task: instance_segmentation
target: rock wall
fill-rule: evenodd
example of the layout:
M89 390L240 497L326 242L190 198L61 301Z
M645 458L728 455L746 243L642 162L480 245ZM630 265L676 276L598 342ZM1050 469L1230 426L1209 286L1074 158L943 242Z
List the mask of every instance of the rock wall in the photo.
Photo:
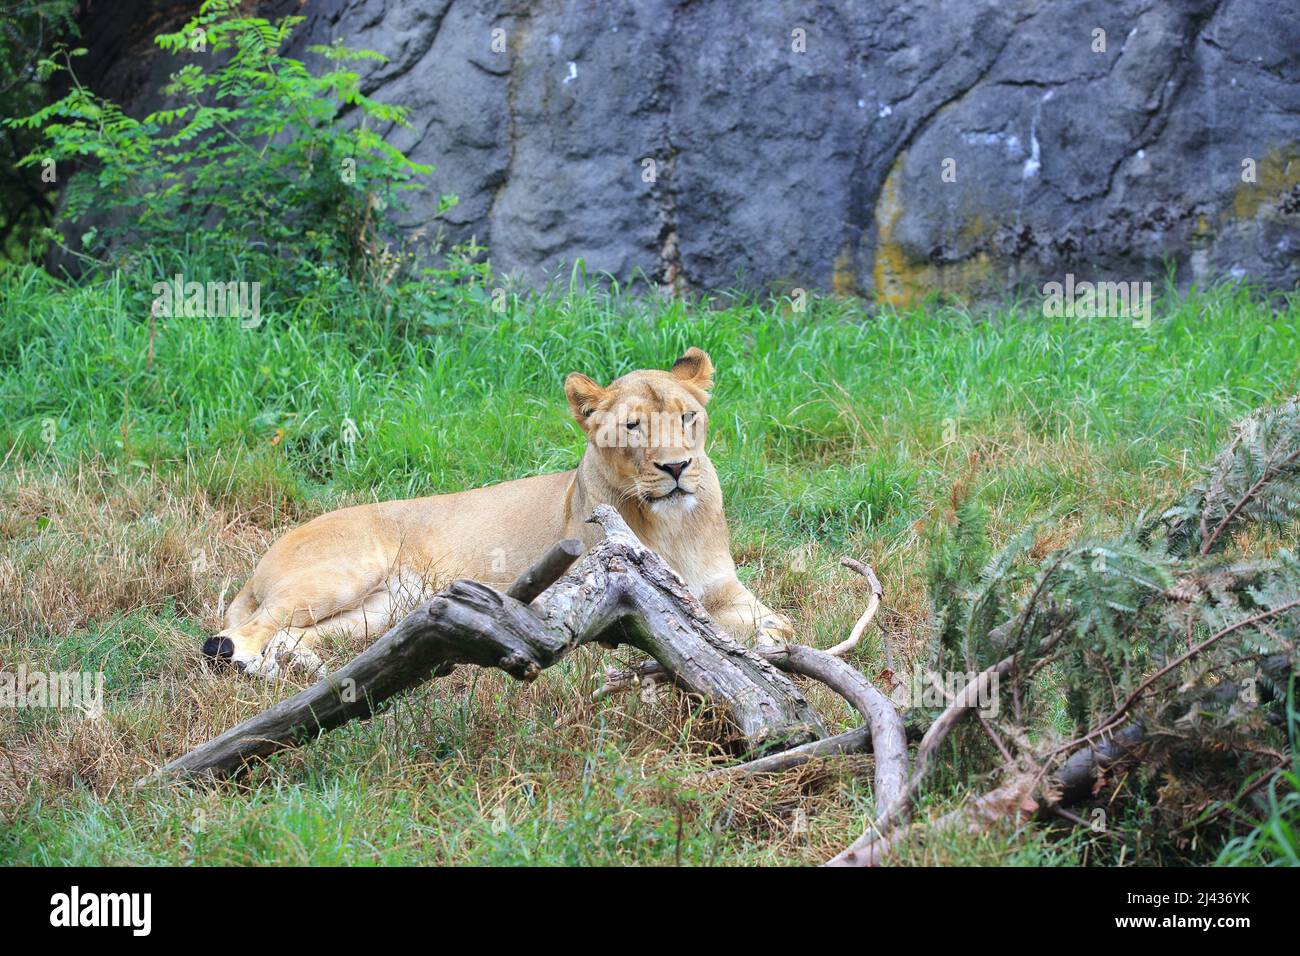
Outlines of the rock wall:
M461 202L445 219L449 238L484 241L497 269L539 283L581 257L589 270L690 288L807 287L909 302L934 289L985 297L1064 276L1159 283L1172 263L1183 282L1245 275L1273 288L1294 288L1300 278L1300 17L1288 4L1258 0L937 0L864 2L675 0L278 0L262 9L308 17L296 45L343 40L390 56L366 74L366 92L410 108L416 128L390 131L391 142L437 168L426 198L414 197L410 225L429 225L438 193L457 192ZM96 31L118 38L95 62L97 86L143 110L173 64L147 50L158 20L179 16L198 3L122 3L90 3L84 27L93 50Z

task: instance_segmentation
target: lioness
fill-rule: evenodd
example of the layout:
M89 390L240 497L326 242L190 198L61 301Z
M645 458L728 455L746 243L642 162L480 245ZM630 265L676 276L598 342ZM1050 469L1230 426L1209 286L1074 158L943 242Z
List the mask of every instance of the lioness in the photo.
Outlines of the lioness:
M737 578L717 474L705 451L706 413L715 370L707 353L691 347L667 370L635 370L604 387L580 372L567 376L564 390L574 418L587 435L586 449L576 470L521 479L469 491L345 508L318 517L277 539L226 611L224 629L203 644L204 654L262 676L276 676L291 663L322 671L312 647L320 633L338 631L351 636L377 636L433 582L465 577L504 587L562 537L576 537L590 548L602 532L585 520L599 503L614 505L643 543L659 553L681 576L718 625L733 637L779 644L790 635L790 623L760 602Z

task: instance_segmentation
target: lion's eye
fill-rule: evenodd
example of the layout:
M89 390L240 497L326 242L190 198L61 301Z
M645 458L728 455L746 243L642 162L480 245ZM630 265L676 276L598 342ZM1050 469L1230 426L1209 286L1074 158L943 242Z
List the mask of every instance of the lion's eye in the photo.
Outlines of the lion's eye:
M640 424L638 420L634 420L626 422L626 427L630 430L637 430Z

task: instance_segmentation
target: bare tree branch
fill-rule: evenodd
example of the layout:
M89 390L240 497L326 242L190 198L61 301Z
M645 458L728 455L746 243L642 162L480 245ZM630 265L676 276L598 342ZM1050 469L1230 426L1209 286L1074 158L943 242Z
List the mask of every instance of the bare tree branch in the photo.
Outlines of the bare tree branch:
M842 557L841 564L845 567L852 569L866 578L871 588L871 594L867 607L854 626L848 638L826 651L830 655L839 657L856 647L867 627L875 616L883 600L883 590L877 577L871 567L848 557ZM893 670L892 648L888 648L887 665Z
M845 699L868 720L875 759L874 803L880 815L906 819L907 807L897 809L900 803L906 803L905 787L908 776L908 763L906 733L901 716L892 702L856 669L828 652L800 645L794 645L781 649L760 648L759 653L785 670L805 675L824 683Z

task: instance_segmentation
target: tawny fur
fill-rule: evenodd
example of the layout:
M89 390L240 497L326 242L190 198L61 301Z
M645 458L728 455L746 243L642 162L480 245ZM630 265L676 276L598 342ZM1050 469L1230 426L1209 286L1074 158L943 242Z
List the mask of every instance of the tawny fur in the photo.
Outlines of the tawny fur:
M642 541L661 555L682 577L720 627L739 639L779 642L790 636L789 624L750 593L736 577L718 477L705 449L708 403L714 369L707 354L692 347L668 371L636 370L603 387L578 372L567 377L564 390L574 417L589 439L576 470L527 478L462 492L351 507L325 514L289 532L274 543L228 608L220 638L230 639L234 662L253 672L278 673L280 668L263 652L290 647L309 656L319 635L336 631L352 637L376 637L428 590L461 576L504 587L562 537L577 537L589 547L599 538L600 530L584 521L598 503L614 505ZM684 423L689 426L646 433L652 423Z

